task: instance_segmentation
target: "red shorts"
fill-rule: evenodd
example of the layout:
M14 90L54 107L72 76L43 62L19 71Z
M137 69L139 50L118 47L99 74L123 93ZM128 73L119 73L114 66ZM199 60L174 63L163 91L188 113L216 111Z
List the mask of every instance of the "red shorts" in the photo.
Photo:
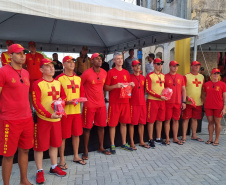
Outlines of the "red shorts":
M18 147L24 149L29 149L33 147L34 143L34 137L33 139L34 132L34 128L33 117L25 119L19 120L0 120L0 155L7 156L5 157L13 156L16 152Z
M222 109L206 109L205 107L205 112L206 116L212 116L222 118L223 117L221 113L222 111Z
M201 119L202 117L202 106L198 106L194 107L192 105L188 104L186 104L186 108L187 109L183 110L182 115L182 119L188 119L192 118L197 119Z
M37 123L35 123L34 134L34 145L33 149L36 151L44 151L48 150L50 146L55 147L60 147L62 143L61 125L61 121L55 122L51 122L43 120L38 117L37 119Z
M171 120L173 118L174 120L178 120L180 119L181 111L181 104L167 103L165 103L166 112L165 116L165 120Z
M83 106L82 120L83 124L83 128L91 129L93 126L93 121L95 125L101 127L106 127L107 125L107 113L106 106L102 107L95 108L91 108Z
M63 116L61 120L61 124L62 136L63 139L66 139L71 137L71 135L75 136L79 136L82 135L83 131L82 125L82 121L81 114L74 114L70 115L67 115L67 117Z
M131 120L130 107L129 103L124 104L120 103L118 104L112 104L110 105L109 103L108 116L108 125L111 127L116 127L118 124L118 122L125 124L131 123Z
M144 124L145 126L146 122L146 105L130 105L131 117L131 124L136 125L138 125L138 123L140 124Z
M165 119L165 101L154 100L148 99L147 102L147 122L149 123L153 123L157 120L158 121L164 121Z

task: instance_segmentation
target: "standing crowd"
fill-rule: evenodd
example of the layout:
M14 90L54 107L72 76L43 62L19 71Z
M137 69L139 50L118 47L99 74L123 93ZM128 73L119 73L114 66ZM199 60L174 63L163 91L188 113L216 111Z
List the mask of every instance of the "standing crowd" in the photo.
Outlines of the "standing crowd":
M97 128L99 145L98 152L108 155L116 154L115 140L116 126L120 123L121 143L121 149L129 151L137 150L134 141L134 126L138 124L139 146L146 148L155 148L155 145L170 145L170 123L172 119L173 142L179 145L185 144L189 120L191 120L192 140L203 142L196 134L198 121L202 116L202 110L203 102L209 125L209 138L206 144L219 145L219 140L222 116L226 113L226 86L224 82L219 81L220 73L219 69L214 68L211 73L210 81L206 82L203 75L199 73L201 64L197 61L191 62L191 72L183 76L177 73L179 66L178 61L171 61L169 65L170 72L164 75L161 71L164 63L160 58L155 58L154 54L149 54L149 63L145 66L148 72L145 78L141 73L141 63L133 56L135 52L131 49L123 67L123 54L115 53L113 57L114 67L109 70L109 66L103 67L104 54L93 53L90 59L87 55L89 49L84 45L77 60L70 56L64 56L62 67L55 52L52 60L43 57L40 53L36 52L36 43L32 41L28 44L30 52L20 45L8 42L8 52L3 54L4 65L0 70L0 155L3 155L2 164L2 176L5 185L9 184L14 155L18 148L18 161L21 179L20 184L31 185L27 178L28 155L29 149L33 148L35 161L37 167L36 182L41 185L45 181L42 163L43 159L43 152L49 150L51 165L49 173L62 177L67 175L67 165L64 158L65 144L66 139L72 137L73 156L73 162L84 166L89 158L88 151L90 132L94 124ZM54 100L61 100L65 102L65 111L67 116L58 115L50 106ZM104 130L108 125L111 146L110 150L104 149ZM131 98L120 98L121 90L127 85L131 86ZM79 138L82 134L84 139L84 151L81 158L78 154ZM182 138L178 139L179 118L183 118L182 131ZM172 95L170 99L161 93L167 88L172 89ZM82 110L79 102L75 105L73 100L86 97ZM105 91L109 91L109 98L108 115L105 103ZM144 127L147 123L148 143L143 141ZM32 110L34 106L37 116L37 123L33 123ZM164 124L166 140L162 139L161 135L163 123ZM127 125L129 130L130 146L126 140ZM156 128L156 138L152 137L154 128ZM57 161L58 151L60 156L59 162ZM214 130L216 135L214 140L213 136ZM144 97L147 92L147 101ZM108 68L108 72L103 68Z

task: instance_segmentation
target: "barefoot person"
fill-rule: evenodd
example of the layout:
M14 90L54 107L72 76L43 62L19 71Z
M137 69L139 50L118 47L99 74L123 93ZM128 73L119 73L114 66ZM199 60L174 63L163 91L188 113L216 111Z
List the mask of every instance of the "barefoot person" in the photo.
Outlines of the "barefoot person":
M29 104L29 89L30 85L29 80L29 72L21 68L24 63L26 59L25 50L20 44L14 44L8 47L8 53L11 60L10 65L6 65L0 69L0 100L1 104L0 111L0 155L3 155L2 162L2 177L4 185L9 185L10 177L12 169L14 155L18 148L18 162L20 170L20 185L31 185L27 178L28 156L29 149L33 147L34 140L33 137L33 125L34 125L30 107Z
M219 138L221 130L221 120L225 113L226 115L226 86L225 82L219 81L220 74L220 70L215 68L214 68L211 73L211 80L204 84L203 89L203 96L205 112L209 123L208 127L209 133L209 138L207 142L206 140L206 144L211 144L215 146L219 145ZM215 130L215 140L213 140L213 134Z

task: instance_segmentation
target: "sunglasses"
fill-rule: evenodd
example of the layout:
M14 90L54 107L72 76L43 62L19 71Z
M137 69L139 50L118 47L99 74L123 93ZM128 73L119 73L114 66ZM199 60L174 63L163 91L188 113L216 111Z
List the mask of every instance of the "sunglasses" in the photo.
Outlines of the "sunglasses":
M156 63L156 65L163 65L163 63Z
M217 72L213 74L217 75L215 74L221 74L219 72Z

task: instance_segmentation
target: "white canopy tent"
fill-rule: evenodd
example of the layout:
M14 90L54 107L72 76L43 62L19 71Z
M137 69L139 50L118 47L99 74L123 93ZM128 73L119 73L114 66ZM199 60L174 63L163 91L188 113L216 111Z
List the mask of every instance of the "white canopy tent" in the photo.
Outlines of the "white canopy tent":
M181 39L194 36L198 34L198 21L191 21L172 16L117 0L29 0L0 0L0 48L5 48L5 40L13 40L27 47L27 42L32 40L37 42L37 49L45 51L74 52L80 52L82 44L90 47L90 53L97 52L113 53L115 51L123 51L132 48L140 48Z

